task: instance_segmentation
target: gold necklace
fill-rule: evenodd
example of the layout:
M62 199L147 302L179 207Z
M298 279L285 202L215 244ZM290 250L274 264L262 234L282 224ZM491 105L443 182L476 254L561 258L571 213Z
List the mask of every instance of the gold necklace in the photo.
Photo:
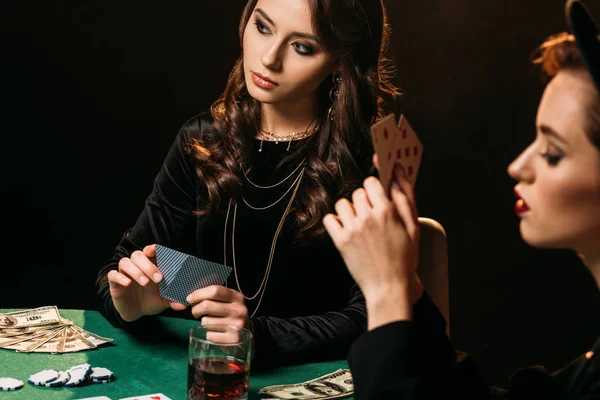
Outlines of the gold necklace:
M275 144L282 142L288 141L288 145L286 151L289 151L292 141L297 140L303 139L310 136L318 130L318 126L313 127L315 128L309 130L303 131L294 132L290 134L281 136L276 135L268 131L263 129L259 129L259 136L261 141L260 146L258 151L262 152L263 141L265 140L275 142Z
M304 163L306 159L305 157L301 162L288 176L278 183L273 185L265 186L261 186L256 184L250 180L245 169L242 169L242 171L246 180L253 186L260 189L268 189L276 187L280 185L286 181L297 172L297 171Z
M304 167L301 172L296 179L285 192L280 198L273 203L267 206L263 207L258 207L250 205L244 197L242 194L241 198L246 205L247 206L252 209L255 210L259 211L271 208L277 204L293 189L295 184L298 183L302 176L305 170Z
M237 272L237 267L235 253L235 225L237 213L237 202L235 202L234 208L234 212L231 238L232 242L233 264L234 273L238 290L244 297L247 300L254 300L260 293L260 297L258 303L250 317L251 318L255 315L262 301L270 273L275 250L278 238L284 223L297 193L304 171L304 168L300 173L299 178L288 204L283 214L276 231L271 246L271 248L265 274L261 283L256 293L252 296L246 296L241 289ZM224 264L227 265L227 244L226 237L228 222L232 200L230 200L229 203L225 222L224 237Z

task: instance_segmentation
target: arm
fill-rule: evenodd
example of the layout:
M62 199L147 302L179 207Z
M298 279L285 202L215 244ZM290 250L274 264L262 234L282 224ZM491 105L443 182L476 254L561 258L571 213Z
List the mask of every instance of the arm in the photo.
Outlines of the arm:
M185 246L184 238L194 238L193 225L194 217L192 213L196 206L196 197L195 168L193 160L186 152L186 147L192 136L199 135L204 131L210 129L209 124L197 119L192 119L181 128L161 168L154 181L153 190L146 200L144 208L133 227L125 233L122 239L115 249L113 255L99 271L96 286L100 301L99 309L113 325L124 327L128 325L132 327L141 324L141 320L131 324L125 322L121 317L115 307L108 283L108 275L110 271L118 269L119 261L131 256L133 252L151 244L160 243L166 246Z
M362 334L366 327L366 308L363 294L358 287L354 286L351 290L349 303L344 309L338 312L331 312L321 315L285 319L266 316L262 316L253 318L256 352L256 356L253 361L253 368L260 369L281 365L344 359L352 342Z

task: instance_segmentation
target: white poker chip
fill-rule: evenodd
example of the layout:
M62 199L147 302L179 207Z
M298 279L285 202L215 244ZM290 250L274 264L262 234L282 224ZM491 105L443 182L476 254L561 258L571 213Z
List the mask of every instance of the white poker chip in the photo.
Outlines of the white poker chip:
M112 371L106 368L102 367L93 367L92 370L90 377L93 380L106 380L112 378L114 374L113 373Z
M80 364L72 367L65 372L69 372L70 378L63 386L70 387L79 385L87 380L91 373L92 369L90 364L84 363L85 364Z
M20 389L24 386L24 382L20 380L12 378L0 378L0 391L14 391Z
M91 382L95 384L104 384L112 382L115 379L111 378L107 378L109 379L92 379Z
M51 382L59 378L60 372L56 370L51 369L47 369L36 373L30 376L28 380L31 383L37 386L42 386L49 382Z
M70 380L70 373L67 371L59 371L60 373L59 377L55 380L47 383L43 386L50 387L56 387L64 385L64 384Z

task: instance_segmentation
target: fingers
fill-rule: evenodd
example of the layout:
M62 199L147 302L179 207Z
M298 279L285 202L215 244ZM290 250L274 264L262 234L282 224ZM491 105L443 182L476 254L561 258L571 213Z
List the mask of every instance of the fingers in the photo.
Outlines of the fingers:
M184 310L188 308L188 306L186 305L171 301L169 301L168 307L176 311L180 311Z
M108 273L107 277L108 279L109 285L113 286L124 286L126 287L130 285L131 281L131 280L121 273L116 270L112 270Z
M357 216L361 217L367 216L371 212L372 206L369 200L366 190L363 188L359 188L353 192L352 197L353 205Z
M379 165L378 158L377 154L374 154L372 159L373 161L373 163L377 170L379 170Z
M399 216L407 232L412 239L416 239L418 236L418 221L413 212L410 201L407 195L399 189L398 185L392 184L391 193L392 200Z
M162 275L154 263L148 258L144 252L140 251L135 251L131 254L130 258L133 263L149 278L156 283L158 283L163 279Z
M121 297L125 292L131 283L130 279L116 270L111 270L107 276L109 284L109 290L112 298L117 299Z
M189 303L194 304L199 303L205 300L213 300L223 302L233 302L244 303L243 295L239 292L222 286L217 285L214 285L199 289L190 294L186 299Z
M144 272L133 263L130 258L124 258L120 259L118 266L120 273L133 280L142 286L146 286L150 281L148 277L144 273Z
M373 207L373 208L380 209L387 207L389 207L389 200L385 193L385 192L381 183L377 178L373 177L367 177L364 182L363 185L369 200Z
M410 203L414 218L418 218L418 211L417 211L415 195L413 186L407 178L405 172L404 168L398 163L393 170L393 175L395 180L398 184L402 192L407 196Z
M353 220L356 216L354 208L348 199L343 198L339 200L335 203L335 209L337 213L338 217L341 222L343 226L351 226Z
M191 311L193 316L197 319L203 316L218 317L224 317L246 321L248 314L246 306L242 303L230 303L211 300L205 300L193 306Z
M326 215L323 219L323 223L328 233L331 237L336 244L341 235L343 232L343 227L339 218L335 215L330 213Z
M143 252L146 257L151 258L155 258L156 256L156 246L157 245L153 244L145 247L144 246Z

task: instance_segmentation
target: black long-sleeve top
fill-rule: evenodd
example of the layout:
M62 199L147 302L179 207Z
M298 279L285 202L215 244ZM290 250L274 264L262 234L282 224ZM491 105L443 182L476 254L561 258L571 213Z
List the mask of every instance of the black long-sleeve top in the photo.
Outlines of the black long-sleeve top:
M554 373L549 373L541 366L534 366L521 369L513 374L506 389L502 389L488 386L473 361L466 353L455 350L445 331L445 320L426 293L415 305L413 321L399 321L379 327L363 335L351 348L348 358L354 381L355 400L411 399L512 400L576 400L600 399L600 339L590 351Z
M253 320L256 351L252 368L264 368L278 365L344 358L350 345L366 328L366 310L364 297L350 276L339 253L328 237L308 244L295 240L296 227L292 213L287 218L278 240L264 296ZM192 138L207 135L219 135L210 121L195 116L181 128L154 182L153 190L147 198L143 210L132 228L125 232L113 255L99 271L96 289L100 298L100 310L113 325L127 329L147 323L153 317L144 317L132 323L124 322L113 305L106 276L110 270L117 269L120 259L147 245L157 243L213 262L224 263L224 231L229 199L225 199L219 210L207 216L198 217L192 212L202 207L202 183L195 171L196 162L186 149ZM275 232L294 188L274 207L258 211L239 201L235 221L235 252L238 280L242 293L249 297L256 293L265 274L268 259ZM273 185L291 174L291 178L273 189L257 189L245 181L243 195L249 205L263 207L273 203L293 184L301 169L296 169L301 159L277 168L277 164L286 156L288 143L263 142L254 140L254 164L249 179L259 186ZM233 266L232 253L233 206L229 215L227 231L227 265ZM193 318L189 310L181 312L165 311L164 315ZM246 302L250 315L255 311L259 297ZM238 290L234 272L228 278L227 286Z

